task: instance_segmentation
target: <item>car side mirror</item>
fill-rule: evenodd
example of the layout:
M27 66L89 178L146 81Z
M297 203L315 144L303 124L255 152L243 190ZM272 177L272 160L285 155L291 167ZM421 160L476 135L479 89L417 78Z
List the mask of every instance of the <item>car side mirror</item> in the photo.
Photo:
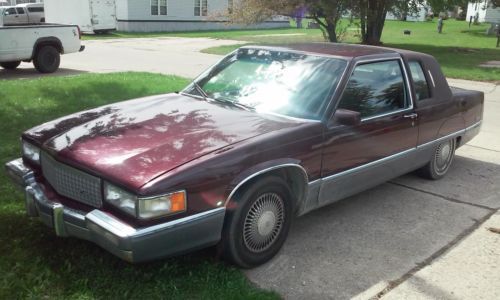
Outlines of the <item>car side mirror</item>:
M331 124L334 125L338 125L353 126L357 125L361 123L361 116L360 112L344 109L337 109L332 120Z

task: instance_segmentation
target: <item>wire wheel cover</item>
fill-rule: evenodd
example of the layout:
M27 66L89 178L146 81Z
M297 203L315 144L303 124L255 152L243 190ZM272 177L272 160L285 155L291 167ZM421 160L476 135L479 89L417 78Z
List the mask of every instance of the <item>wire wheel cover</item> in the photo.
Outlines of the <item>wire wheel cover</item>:
M277 193L266 193L259 196L257 200L252 204L245 218L243 229L243 239L246 247L252 252L259 253L264 251L271 247L278 237L283 227L285 215L284 210L285 210L283 200Z
M441 174L446 171L452 159L453 153L453 141L449 141L447 142L439 145L435 153L435 163L436 169L435 171L440 174Z

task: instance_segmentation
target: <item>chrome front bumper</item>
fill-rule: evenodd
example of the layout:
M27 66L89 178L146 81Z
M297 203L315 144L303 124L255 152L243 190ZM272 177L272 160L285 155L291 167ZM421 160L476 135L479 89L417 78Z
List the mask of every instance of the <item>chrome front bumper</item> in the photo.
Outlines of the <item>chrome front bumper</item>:
M5 165L8 176L25 192L25 202L27 214L32 217L37 217L46 225L54 229L56 235L63 237L71 236L91 241L119 257L130 262L140 262L183 253L215 244L220 240L225 211L225 207L219 208L165 223L139 228L134 228L108 213L95 209L87 213L64 206L55 199L48 199L42 188L35 178L33 171L23 163L22 159L16 159Z

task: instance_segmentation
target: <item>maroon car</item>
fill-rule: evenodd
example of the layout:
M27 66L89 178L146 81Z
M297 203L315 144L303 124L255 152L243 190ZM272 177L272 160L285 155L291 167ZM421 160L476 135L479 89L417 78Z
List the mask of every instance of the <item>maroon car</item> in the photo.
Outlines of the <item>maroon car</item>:
M155 259L218 244L225 257L239 266L250 267L264 263L276 254L286 239L293 217L347 197L414 170L431 179L439 179L448 171L456 148L466 143L479 132L483 110L484 95L480 92L450 89L435 59L425 54L385 48L337 44L311 43L277 47L243 47L230 54L200 76L180 93L153 96L109 105L65 117L28 130L22 136L22 157L6 164L8 175L25 190L26 210L30 216L37 216L59 236L74 236L94 242L123 259L133 262Z

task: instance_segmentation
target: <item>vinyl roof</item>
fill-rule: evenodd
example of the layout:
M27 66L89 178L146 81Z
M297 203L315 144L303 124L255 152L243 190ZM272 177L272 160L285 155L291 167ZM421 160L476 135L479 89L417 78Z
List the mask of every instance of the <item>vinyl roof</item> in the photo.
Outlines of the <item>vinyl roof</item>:
M245 46L248 48L260 48L272 50L295 51L307 52L313 54L319 54L337 56L352 58L363 56L373 55L392 54L404 52L397 49L387 48L372 46L351 44L333 43L298 43L294 44L278 45L256 46Z

